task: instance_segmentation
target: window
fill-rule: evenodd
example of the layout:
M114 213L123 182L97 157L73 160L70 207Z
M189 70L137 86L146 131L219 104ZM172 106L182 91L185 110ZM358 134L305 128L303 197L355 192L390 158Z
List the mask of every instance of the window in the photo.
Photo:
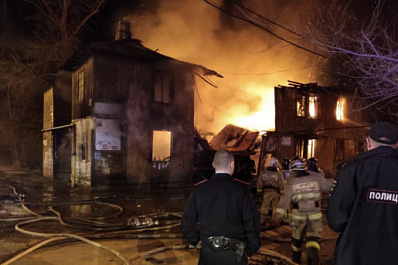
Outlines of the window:
M313 157L315 157L315 139L310 139L308 140L307 149L307 159Z
M318 97L314 96L309 96L309 117L313 118L317 118L318 116Z
M307 158L315 157L315 153L316 139L298 139L296 143L296 156L300 157L304 159L309 159Z
M305 108L306 102L305 104L306 98L306 97L302 95L298 95L297 98L296 103L297 101L297 116L303 117L307 116L305 114Z
M171 77L170 79L170 76L159 73L155 75L154 94L154 99L156 102L169 103L170 103L171 94L171 90L173 86L173 81Z
M344 101L343 99L339 99L337 102L336 107L336 120L341 121L343 121L344 117Z
M345 144L344 139L336 139L335 144L335 161L338 162L344 161L344 148Z
M171 132L169 131L153 131L152 160L153 161L168 161L170 160L171 152Z
M78 102L82 102L84 98L84 94L85 78L84 70L78 73L78 87L77 100Z
M312 95L301 94L297 94L296 99L296 115L299 117L306 117L315 119L320 117L320 99L318 96Z

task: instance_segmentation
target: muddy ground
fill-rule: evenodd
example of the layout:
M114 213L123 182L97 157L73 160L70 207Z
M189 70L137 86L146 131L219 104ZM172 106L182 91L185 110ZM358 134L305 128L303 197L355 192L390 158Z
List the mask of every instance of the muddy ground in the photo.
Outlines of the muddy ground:
M134 187L115 187L107 188L69 187L66 183L56 182L42 176L40 172L16 170L5 168L0 168L0 247L0 264L20 264L39 265L62 264L173 264L197 264L198 250L190 247L182 237L179 228L179 220L186 200L192 188L165 190L141 190ZM286 225L276 230L266 227L261 234L262 248L251 260L250 264L291 264L290 226ZM325 225L321 247L322 264L332 265L334 246L337 235Z

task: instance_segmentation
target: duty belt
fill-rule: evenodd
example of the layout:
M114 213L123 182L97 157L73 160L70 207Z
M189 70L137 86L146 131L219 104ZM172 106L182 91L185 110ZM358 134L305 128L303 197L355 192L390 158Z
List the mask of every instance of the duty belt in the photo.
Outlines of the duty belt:
M232 238L223 236L211 236L207 238L211 244L215 249L221 249L226 250L230 248L232 243Z
M224 250L233 249L237 257L238 263L242 260L246 246L246 244L243 240L231 237L221 236L211 236L206 238L206 239L211 245L214 249L219 250Z

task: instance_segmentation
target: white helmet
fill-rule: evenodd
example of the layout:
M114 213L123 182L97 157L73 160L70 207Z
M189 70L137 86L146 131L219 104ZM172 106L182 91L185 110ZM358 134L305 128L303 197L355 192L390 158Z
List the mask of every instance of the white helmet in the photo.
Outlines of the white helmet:
M274 157L271 157L268 162L268 167L270 167L277 168L278 164L278 160Z
M303 159L299 158L295 158L294 160L293 158L290 164L290 170L295 171L299 171L306 170L306 161Z

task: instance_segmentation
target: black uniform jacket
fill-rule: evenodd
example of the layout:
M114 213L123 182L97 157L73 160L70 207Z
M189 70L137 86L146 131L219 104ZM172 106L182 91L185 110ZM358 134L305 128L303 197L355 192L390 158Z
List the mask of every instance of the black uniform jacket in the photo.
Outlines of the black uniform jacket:
M249 257L256 252L260 247L260 223L259 214L249 190L248 185L238 180L233 179L231 175L222 173L218 173L213 175L211 179L196 186L189 198L186 204L181 222L181 226L184 237L193 245L197 244L200 238L212 236L227 236L245 240L247 241L246 253Z
M336 179L337 183L329 198L326 214L329 227L334 230L341 233L336 244L335 255L335 265L385 265L398 264L398 152L391 147L381 146L359 155L350 161L340 166Z

